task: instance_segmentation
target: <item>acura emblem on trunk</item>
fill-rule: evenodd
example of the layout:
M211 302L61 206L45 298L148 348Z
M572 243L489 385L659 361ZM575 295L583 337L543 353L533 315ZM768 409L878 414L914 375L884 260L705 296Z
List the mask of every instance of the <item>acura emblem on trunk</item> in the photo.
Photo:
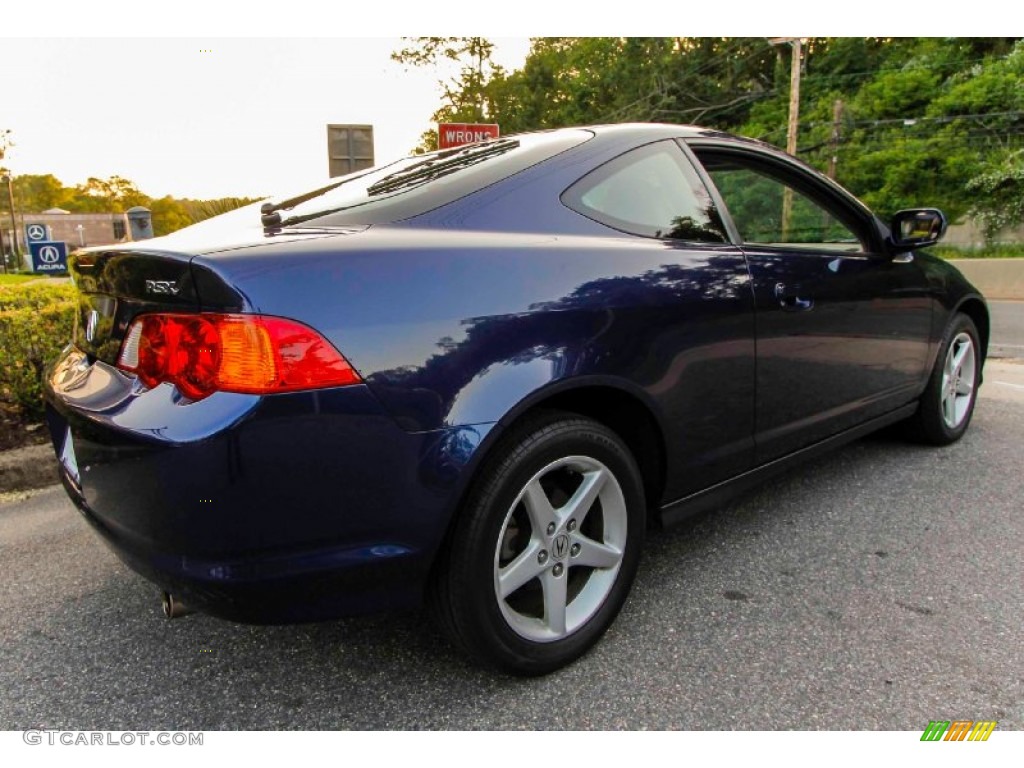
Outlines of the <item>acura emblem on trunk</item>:
M93 342L99 318L99 313L94 309L89 312L86 322L85 335L87 342Z

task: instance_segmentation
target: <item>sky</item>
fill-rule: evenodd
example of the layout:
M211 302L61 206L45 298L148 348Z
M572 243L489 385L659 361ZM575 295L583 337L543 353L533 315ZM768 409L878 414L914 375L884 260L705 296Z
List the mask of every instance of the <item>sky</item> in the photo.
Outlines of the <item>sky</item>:
M715 35L1003 34L999 0L972 0L970 16L922 15L915 4L894 5L886 0L859 0L855 11L816 0L790 0L783 6L751 0L731 0L726 9L712 3L670 6L661 0L632 0L612 5L553 4L550 0L517 0L513 3L390 0L374 3L325 3L320 0L179 0L141 4L136 0L6 0L0 19L0 129L11 129L14 145L3 162L15 175L52 173L68 186L96 177L124 176L150 197L262 196L294 192L319 184L327 178L327 123L368 123L375 126L375 157L379 164L404 156L417 145L442 97L438 81L454 72L404 67L389 59L404 35L484 35L496 42L496 61L510 70L520 66L529 50L528 35Z
M450 71L406 67L390 60L390 53L402 45L401 37L379 38L298 39L294 38L20 39L3 40L3 60L14 64L5 70L2 104L0 128L10 128L14 145L3 162L17 175L52 173L69 186L93 176L123 175L152 197L167 195L204 199L228 196L262 196L319 182L327 177L327 123L365 123L374 125L376 162L387 162L409 154L430 124L429 117L442 101L437 80ZM522 65L530 44L525 38L496 38L496 61L511 69Z

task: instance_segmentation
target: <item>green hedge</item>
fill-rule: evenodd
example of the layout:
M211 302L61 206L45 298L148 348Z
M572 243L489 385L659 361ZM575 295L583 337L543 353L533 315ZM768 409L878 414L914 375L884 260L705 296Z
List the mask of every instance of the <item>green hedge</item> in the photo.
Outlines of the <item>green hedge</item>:
M29 281L39 279L37 275L28 275L16 273L4 273L0 272L0 285L12 285Z
M1005 244L975 247L942 245L940 244L931 249L938 256L945 259L1003 258L1024 258L1024 244Z
M71 339L75 304L75 289L69 284L50 285L36 283L29 285L0 285L0 401L13 406L28 420L40 420L43 413L41 378L45 367Z

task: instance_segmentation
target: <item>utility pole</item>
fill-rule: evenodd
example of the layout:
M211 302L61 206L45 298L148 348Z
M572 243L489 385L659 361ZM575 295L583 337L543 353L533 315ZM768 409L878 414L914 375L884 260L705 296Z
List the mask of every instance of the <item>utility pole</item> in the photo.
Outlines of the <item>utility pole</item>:
M21 266L15 210L11 172L0 167L0 179L5 175L8 187L8 197L10 208L12 247L12 255L19 270ZM1 129L0 134L0 161L4 160L7 150L14 145L10 139L11 129ZM0 235L0 259L4 264L4 272L7 271L6 259L2 235Z
M838 150L841 139L842 120L844 108L844 103L840 98L834 102L832 131L829 144L830 148L830 156L828 172L827 176L835 181L838 159Z
M5 169L0 169L0 173L5 174L5 180L7 184L8 199L10 208L12 247L12 252L18 269L22 267L15 208L13 186L13 181L11 172Z
M799 115L799 99L802 51L802 41L800 37L769 38L772 45L789 44L792 50L791 65L789 111L786 152L793 156L797 155L797 139ZM783 197L782 226L783 241L787 241L793 203L793 194L790 188L786 186Z

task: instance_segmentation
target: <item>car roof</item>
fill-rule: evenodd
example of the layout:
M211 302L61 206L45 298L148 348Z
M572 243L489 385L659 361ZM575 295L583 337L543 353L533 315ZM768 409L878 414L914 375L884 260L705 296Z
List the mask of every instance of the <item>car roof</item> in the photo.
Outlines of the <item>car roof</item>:
M673 138L687 140L696 139L720 141L743 145L776 153L783 152L779 147L757 139L734 134L714 128L683 124L657 123L617 123L568 127L528 133L555 133L572 130L589 130L599 139L642 142Z
M718 130L699 126L662 123L618 123L589 126L583 126L599 135L608 134L625 134L648 135L655 137L664 135L681 138L716 137L733 139L737 136Z

